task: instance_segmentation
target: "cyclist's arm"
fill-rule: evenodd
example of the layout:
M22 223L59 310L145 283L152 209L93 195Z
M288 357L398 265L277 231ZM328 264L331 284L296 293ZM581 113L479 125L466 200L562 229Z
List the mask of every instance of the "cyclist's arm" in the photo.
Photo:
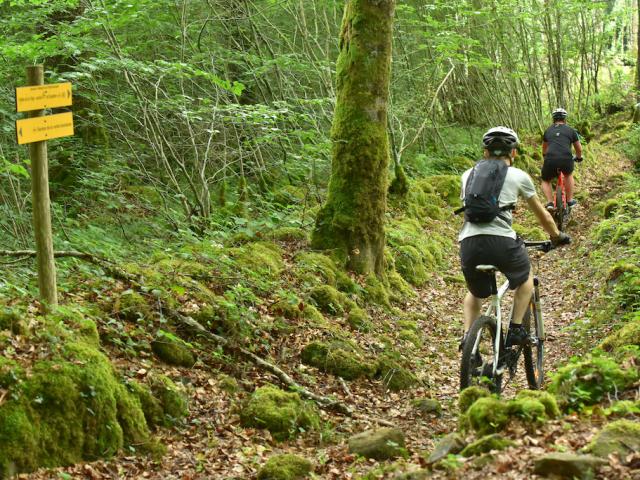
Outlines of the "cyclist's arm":
M546 155L549 144L548 142L544 141L542 145L542 152L543 158Z
M557 238L560 233L551 215L545 207L544 207L536 194L526 200L530 209L534 214L538 222L546 232L553 239Z
M575 142L574 141L573 145L575 152L577 158L582 158L582 147L580 142L579 140Z

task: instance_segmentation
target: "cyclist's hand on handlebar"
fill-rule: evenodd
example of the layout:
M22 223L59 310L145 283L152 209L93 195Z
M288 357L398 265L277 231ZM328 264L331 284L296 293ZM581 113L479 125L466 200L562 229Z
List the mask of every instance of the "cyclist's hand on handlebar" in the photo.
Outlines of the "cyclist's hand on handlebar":
M558 247L562 245L567 245L571 243L571 237L567 234L563 232L559 232L559 234L557 237L553 237L552 236L551 241L554 247Z

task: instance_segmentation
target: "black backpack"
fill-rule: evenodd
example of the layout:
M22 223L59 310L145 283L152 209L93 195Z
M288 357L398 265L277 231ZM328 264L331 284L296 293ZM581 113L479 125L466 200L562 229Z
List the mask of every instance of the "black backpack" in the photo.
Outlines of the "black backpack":
M509 218L501 213L507 210L512 210L514 205L499 207L499 198L509 167L503 160L485 159L476 163L469 175L465 187L464 206L454 212L458 214L464 211L466 221L473 223L488 223L499 217L509 223Z

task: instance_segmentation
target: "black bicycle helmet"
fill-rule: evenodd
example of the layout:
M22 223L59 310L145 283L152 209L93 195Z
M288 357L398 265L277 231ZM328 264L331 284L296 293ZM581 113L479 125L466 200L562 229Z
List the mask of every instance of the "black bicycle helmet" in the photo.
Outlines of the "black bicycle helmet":
M493 153L506 155L512 150L517 147L519 143L519 139L515 131L505 126L498 126L488 130L484 135L482 142L484 147Z
M557 108L552 112L552 116L553 120L562 120L566 119L568 115L567 111L562 108Z

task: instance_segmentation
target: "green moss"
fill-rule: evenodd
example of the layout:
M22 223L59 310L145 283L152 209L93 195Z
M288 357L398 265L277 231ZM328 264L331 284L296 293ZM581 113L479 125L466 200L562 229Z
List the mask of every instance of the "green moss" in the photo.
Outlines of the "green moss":
M547 236L544 231L540 228L536 226L530 227L514 223L513 228L517 235L527 240L546 240Z
M269 311L274 315L283 317L290 320L295 320L301 318L303 314L304 304L295 296L293 295L287 298L280 298L269 307Z
M406 390L414 386L418 381L417 377L407 368L403 365L396 355L385 354L379 359L376 372L376 377L381 379L386 388L392 391L399 391Z
M365 295L368 301L381 306L390 307L390 295L387 287L384 282L374 275L370 275L366 277L365 286Z
M323 371L330 373L348 380L352 380L358 378L372 376L375 372L375 366L354 347L344 342L333 342L329 344L315 341L304 347L301 353L301 358L304 363L315 367Z
M422 257L418 249L410 245L403 245L398 248L395 260L396 268L399 274L407 281L416 286L423 286L430 277L430 276L423 262Z
M8 388L14 385L19 382L22 378L24 374L24 369L15 361L0 355L0 388Z
M371 330L372 326L368 316L366 312L360 308L357 307L350 310L347 318L347 322L351 328L361 331L367 332Z
M575 358L556 372L549 388L550 392L555 394L562 407L575 410L587 405L592 405L604 399L608 394L623 390L634 378L635 372L623 370L615 360L603 355L595 355L581 360Z
M24 321L20 312L14 309L4 307L0 307L0 331L6 330L11 332L16 335L24 335L28 333L28 328L26 322Z
M476 456L496 450L500 451L512 446L516 446L514 442L501 436L500 434L492 434L483 437L466 446L460 454L465 457L469 457Z
M490 391L484 388L476 386L472 386L463 390L460 394L458 402L458 406L461 414L465 414L468 410L478 399L491 396Z
M465 415L471 428L482 435L501 431L507 424L509 420L509 414L507 405L498 399L493 397L484 397L478 399L470 406Z
M142 408L147 425L152 428L166 424L163 408L158 399L154 397L149 387L132 380L127 383L127 388L136 396Z
M149 432L140 403L120 382L107 358L93 346L86 343L73 342L63 345L61 356L37 363L32 367L30 375L12 388L14 393L0 408L0 473L30 471L40 466L51 467L111 456L125 445L143 445L149 442Z
M526 422L537 423L542 423L546 418L545 407L541 402L534 398L527 397L523 397L512 400L507 403L509 415L511 415L519 418Z
M360 288L358 284L346 273L344 271L338 270L336 274L336 287L339 291L351 294L359 293L358 292Z
M176 423L188 415L188 402L185 393L168 377L164 375L156 375L150 375L148 380L151 391L153 395L159 402L162 408L164 415L164 425L171 425Z
M142 318L147 319L152 318L152 311L146 299L139 293L131 289L124 291L116 298L114 306L114 313L123 318L130 321L135 321Z
M314 305L306 304L303 309L302 314L303 318L313 325L318 326L325 326L327 323L327 321L322 314Z
M278 190L274 195L274 202L281 205L285 206L290 205L301 204L304 202L306 195L304 188L292 185L285 185Z
M336 287L338 270L336 264L329 256L315 252L300 252L295 258L297 268L296 275L300 278L313 285L320 285L325 284Z
M319 428L319 419L316 408L313 404L302 401L297 393L283 391L273 386L266 386L256 389L240 412L241 424L246 427L263 428L269 430L276 440L282 440L296 436L301 431L306 431Z
M376 430L366 431L353 436L348 440L349 448L349 452L368 458L379 460L385 460L406 455L404 434L400 429L394 428L381 428Z
M459 198L461 186L460 181L460 177L457 175L434 175L436 176L427 177L424 182L432 186L436 194L444 201L450 205L457 206L461 203Z
M220 374L218 377L218 385L221 390L231 394L237 393L240 389L240 386L235 378L225 374Z
M229 255L235 259L237 266L241 268L243 272L251 277L265 277L269 279L277 279L284 269L284 263L282 257L282 251L276 244L267 242L253 242L240 247L229 249Z
M154 341L151 342L151 346L154 353L167 364L189 368L194 366L196 359L192 352L192 346L175 335L169 332L163 330L159 330Z
M640 400L633 401L629 400L624 400L613 403L609 408L605 409L605 415L610 416L631 416L633 415L640 416Z
M640 452L640 423L625 419L621 419L613 422L605 426L597 435L586 449L597 456L605 458L612 454L616 454L623 458L629 454Z
M296 227L280 227L268 233L267 237L272 240L286 242L305 241L309 238L306 231Z
M560 416L560 411L554 396L547 392L538 390L523 390L517 393L517 399L534 399L540 402L544 407L544 414L549 418L556 418Z
M630 345L640 345L640 315L637 311L632 318L622 326L623 327L606 337L599 347L606 351L614 351L622 347Z
M346 296L329 285L320 285L313 288L310 292L310 299L321 312L337 315L342 315L344 312L344 304L346 300Z
M416 297L416 293L402 276L394 270L392 270L387 272L387 279L389 284L390 296L391 301L402 304L406 303L407 300Z
M439 401L435 399L431 398L424 398L422 399L417 399L412 401L412 406L422 415L435 414L433 415L440 416L442 413L442 407Z
M398 336L399 339L410 343L414 346L418 348L422 346L422 340L415 331L411 330L401 330Z
M280 455L275 455L269 458L265 465L260 469L257 476L257 480L298 480L306 477L312 472L312 466L311 462L299 456L290 454L284 454Z

